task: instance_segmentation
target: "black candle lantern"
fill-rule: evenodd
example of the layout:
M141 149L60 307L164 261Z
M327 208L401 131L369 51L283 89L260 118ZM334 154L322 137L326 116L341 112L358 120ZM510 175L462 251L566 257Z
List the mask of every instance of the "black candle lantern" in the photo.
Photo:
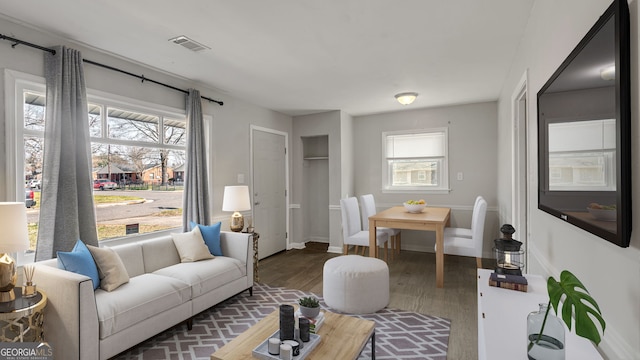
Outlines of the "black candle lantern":
M522 275L522 271L524 264L524 252L521 248L522 242L513 239L512 235L516 232L512 225L508 224L504 224L500 229L503 235L502 238L494 240L497 265L495 273L502 274Z

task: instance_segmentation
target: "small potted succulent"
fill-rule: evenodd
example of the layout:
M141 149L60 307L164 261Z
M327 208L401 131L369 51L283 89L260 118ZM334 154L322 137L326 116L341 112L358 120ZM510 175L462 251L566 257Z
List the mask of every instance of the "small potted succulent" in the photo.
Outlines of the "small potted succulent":
M300 306L300 311L303 316L310 319L317 317L320 311L320 307L319 300L312 296L307 297L302 297L298 302Z

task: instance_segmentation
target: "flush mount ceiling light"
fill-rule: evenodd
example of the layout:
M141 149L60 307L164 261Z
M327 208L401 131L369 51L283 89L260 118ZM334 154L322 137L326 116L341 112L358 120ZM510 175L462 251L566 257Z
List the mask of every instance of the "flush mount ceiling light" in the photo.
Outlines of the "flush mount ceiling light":
M195 52L207 49L211 49L210 48L202 44L183 35L176 37L168 40L174 43L182 46L190 50Z
M396 94L395 97L399 103L404 105L408 105L414 102L418 95L417 93L413 92L407 92L403 93Z

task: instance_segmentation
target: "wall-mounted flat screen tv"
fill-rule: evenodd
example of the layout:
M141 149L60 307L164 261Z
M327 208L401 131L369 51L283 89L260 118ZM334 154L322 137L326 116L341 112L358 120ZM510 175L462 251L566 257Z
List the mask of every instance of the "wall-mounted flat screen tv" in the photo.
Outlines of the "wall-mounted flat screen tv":
M539 209L564 220L621 247L628 247L631 233L631 136L629 12L626 0L615 0L537 94L538 112Z

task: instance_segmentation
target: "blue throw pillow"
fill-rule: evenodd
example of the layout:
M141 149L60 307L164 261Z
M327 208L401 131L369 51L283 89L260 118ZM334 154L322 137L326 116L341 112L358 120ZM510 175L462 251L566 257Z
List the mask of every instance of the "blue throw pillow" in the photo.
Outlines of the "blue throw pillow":
M212 225L207 226L198 224L192 221L190 223L191 230L196 226L198 226L205 243L209 249L210 253L215 256L223 256L221 248L220 240L220 236L221 222L218 222Z
M78 240L71 252L63 252L57 251L58 268L87 276L92 279L94 290L98 288L100 284L100 282L98 270L94 260L87 246L80 240Z

